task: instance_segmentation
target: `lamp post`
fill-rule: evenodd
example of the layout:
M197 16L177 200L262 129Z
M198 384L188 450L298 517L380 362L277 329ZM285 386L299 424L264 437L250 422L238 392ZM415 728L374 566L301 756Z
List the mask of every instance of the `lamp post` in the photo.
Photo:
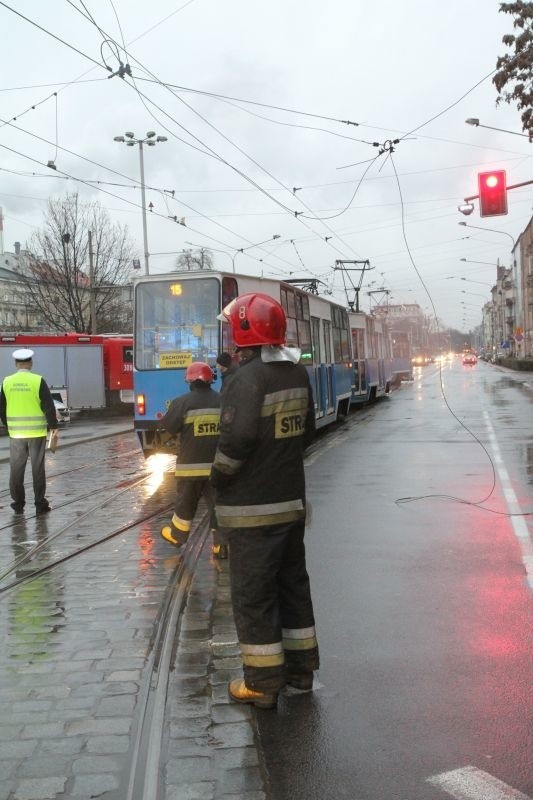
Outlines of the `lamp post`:
M466 282L479 284L480 285L491 287L494 285L490 283L477 281L458 276L449 276L444 279L458 279Z
M463 221L459 221L458 225L462 226L476 229L484 231L493 232L504 235L508 236L511 240L513 244L513 250L516 244L514 239L511 234L505 231L493 229L485 227L475 226L469 224Z
M470 292L465 290L461 290L461 294L462 293L472 296L480 297L486 301L484 302L488 302L486 296L479 293Z
M247 250L256 247L260 246L274 240L281 238L281 235L275 234L267 240L236 250L232 258L232 264L233 272L235 272L235 259L238 253L242 253Z
M141 187L142 209L143 234L144 250L145 274L149 275L149 258L147 236L146 209L145 194L143 144L151 146L167 141L167 137L163 136L156 136L155 131L148 131L144 139L136 138L133 132L127 132L122 136L115 136L113 141L125 143L127 146L131 147L138 143L139 147Z
M505 130L507 129L502 129L491 126L481 124L478 118L469 118L465 120L466 124L476 127L480 127L507 133L524 137L529 138L527 134Z
M486 262L462 258L458 259L462 262L467 263L482 264L480 265L497 266L495 267L502 266L498 263L490 262Z

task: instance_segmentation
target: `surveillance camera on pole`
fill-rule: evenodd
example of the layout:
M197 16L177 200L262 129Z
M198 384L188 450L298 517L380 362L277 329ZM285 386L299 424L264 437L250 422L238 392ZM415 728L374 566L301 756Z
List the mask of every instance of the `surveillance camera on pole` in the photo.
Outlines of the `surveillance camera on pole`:
M462 214L467 216L473 213L474 209L474 205L471 203L467 202L458 206L458 209Z

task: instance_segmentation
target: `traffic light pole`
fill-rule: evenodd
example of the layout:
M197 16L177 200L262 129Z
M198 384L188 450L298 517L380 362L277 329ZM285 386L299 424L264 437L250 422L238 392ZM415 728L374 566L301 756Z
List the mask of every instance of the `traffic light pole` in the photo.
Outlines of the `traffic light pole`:
M513 185L509 185L506 187L508 191L512 189L518 188L529 185L533 184L533 179L528 181L519 183ZM476 195L465 197L464 200L466 202L479 198L479 194Z

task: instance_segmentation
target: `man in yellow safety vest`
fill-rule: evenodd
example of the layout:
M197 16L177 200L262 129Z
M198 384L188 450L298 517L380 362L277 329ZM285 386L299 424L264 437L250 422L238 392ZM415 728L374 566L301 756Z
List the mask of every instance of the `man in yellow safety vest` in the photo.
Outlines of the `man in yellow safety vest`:
M42 376L32 373L34 351L27 349L18 349L12 353L15 360L16 372L4 378L0 391L0 419L7 427L10 440L10 493L13 501L11 507L17 515L23 513L25 501L24 477L28 456L31 462L35 505L37 514L45 513L52 510L46 497L45 455L47 428L51 430L51 449L55 449L58 431L58 426L55 407L48 385Z

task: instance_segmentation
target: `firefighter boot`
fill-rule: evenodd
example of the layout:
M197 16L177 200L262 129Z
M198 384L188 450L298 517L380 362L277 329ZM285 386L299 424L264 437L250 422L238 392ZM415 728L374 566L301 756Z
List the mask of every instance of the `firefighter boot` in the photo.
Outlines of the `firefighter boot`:
M228 558L228 549L227 545L221 544L219 545L212 545L212 551L213 557L219 560L224 560Z
M186 543L188 538L188 534L180 531L171 524L163 527L160 533L163 539L178 548L182 547Z
M244 679L235 679L228 684L228 693L231 700L240 703L252 704L259 708L266 709L271 709L276 707L277 703L277 693L265 693L250 689L246 685Z
M313 686L313 673L292 673L288 672L286 679L288 685L301 691L311 691Z

